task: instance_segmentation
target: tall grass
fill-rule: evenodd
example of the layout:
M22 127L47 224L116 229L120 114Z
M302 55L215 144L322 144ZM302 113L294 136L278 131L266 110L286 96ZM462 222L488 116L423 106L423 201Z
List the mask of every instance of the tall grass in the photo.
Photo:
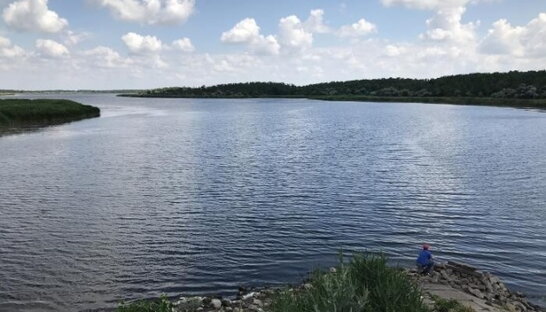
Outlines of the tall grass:
M383 255L364 254L355 256L348 263L344 263L341 256L340 264L335 272L328 273L316 272L311 279L310 286L299 290L283 290L273 300L271 307L271 312L404 312L425 312L429 311L423 302L419 288L400 270L387 266L387 259Z
M34 100L24 99L4 99L0 101L0 126L11 126L21 124L37 124L37 125L54 123L65 122L100 116L100 110L96 107L81 104L68 100L46 99L38 99Z

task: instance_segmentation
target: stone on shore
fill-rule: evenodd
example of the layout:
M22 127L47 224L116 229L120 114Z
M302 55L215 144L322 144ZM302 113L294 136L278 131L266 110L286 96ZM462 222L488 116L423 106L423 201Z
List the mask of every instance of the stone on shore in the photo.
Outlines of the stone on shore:
M430 275L420 275L414 270L407 270L408 274L416 279L416 280L425 293L431 298L435 296L446 299L454 299L478 312L484 311L495 312L499 311L530 312L545 311L540 307L536 306L528 302L524 296L518 292L512 292L503 284L499 278L488 272L482 272L471 266L456 262L450 261L446 264L435 265L434 270Z
M405 270L409 277L415 280L422 289L425 303L433 306L435 301L439 298L448 300L453 299L477 312L544 312L545 310L528 302L523 294L510 291L499 278L487 272L482 272L468 265L455 262L449 262L445 264L437 264L429 276L418 274L414 268ZM261 312L268 311L271 305L273 297L279 292L280 288L271 288L251 289L240 287L235 298L209 297L182 297L173 303L173 312ZM294 293L311 289L313 284L305 280L302 284L286 289ZM336 273L335 269L330 269L328 274Z

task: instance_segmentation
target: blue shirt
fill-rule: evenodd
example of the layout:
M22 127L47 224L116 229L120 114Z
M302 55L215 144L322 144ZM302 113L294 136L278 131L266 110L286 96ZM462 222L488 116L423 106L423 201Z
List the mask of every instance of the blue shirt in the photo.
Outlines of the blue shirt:
M420 253L418 259L417 257L417 262L418 264L423 266L427 265L432 262L432 255L430 251L426 250L422 250Z

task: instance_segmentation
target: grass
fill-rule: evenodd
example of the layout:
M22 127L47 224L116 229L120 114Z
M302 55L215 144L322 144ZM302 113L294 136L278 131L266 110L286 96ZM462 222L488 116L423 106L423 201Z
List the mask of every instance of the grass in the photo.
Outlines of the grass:
M448 300L433 296L434 307L428 307L423 301L423 297L420 289L402 269L387 266L387 258L381 254L355 254L347 264L341 254L339 265L334 272L326 272L317 271L312 274L309 283L299 288L285 288L274 293L269 307L263 309L267 312L476 312L454 300ZM139 301L128 304L123 303L117 308L117 312L164 312L171 311L173 306L167 297L163 296L155 301ZM199 311L190 309L189 311Z
M96 107L81 104L68 100L46 99L38 99L34 100L26 99L4 99L0 101L0 127L11 127L21 125L43 125L74 121L86 118L96 117L100 116L100 110Z
M159 299L151 301L140 301L134 302L127 304L122 302L118 307L116 311L119 312L172 312L172 304L166 296L161 296Z
M475 312L475 310L469 307L467 307L463 305L457 301L452 299L450 300L444 299L438 297L434 298L433 298L435 303L434 307L434 311L437 312Z
M341 260L340 265L335 272L329 273L316 272L311 279L310 286L301 290L292 291L288 289L280 292L273 300L271 307L271 312L410 312L430 312L423 302L420 289L400 270L387 266L387 259L382 255L365 254L363 255L356 255L346 264Z

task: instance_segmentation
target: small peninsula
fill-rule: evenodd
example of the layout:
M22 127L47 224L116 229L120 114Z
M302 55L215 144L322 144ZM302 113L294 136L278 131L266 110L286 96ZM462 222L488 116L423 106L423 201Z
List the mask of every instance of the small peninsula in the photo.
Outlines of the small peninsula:
M44 126L75 121L88 118L100 117L100 109L96 107L88 105L84 105L70 100L54 99L0 99L0 129L5 128L14 128L32 126Z
M500 73L479 73L448 76L432 79L393 78L327 82L300 86L275 82L253 82L224 84L192 88L188 87L175 87L155 89L132 93L121 94L121 96L147 97L184 98L306 98L324 100L347 101L398 102L407 102L453 104L546 108L546 70L525 72L515 71Z

